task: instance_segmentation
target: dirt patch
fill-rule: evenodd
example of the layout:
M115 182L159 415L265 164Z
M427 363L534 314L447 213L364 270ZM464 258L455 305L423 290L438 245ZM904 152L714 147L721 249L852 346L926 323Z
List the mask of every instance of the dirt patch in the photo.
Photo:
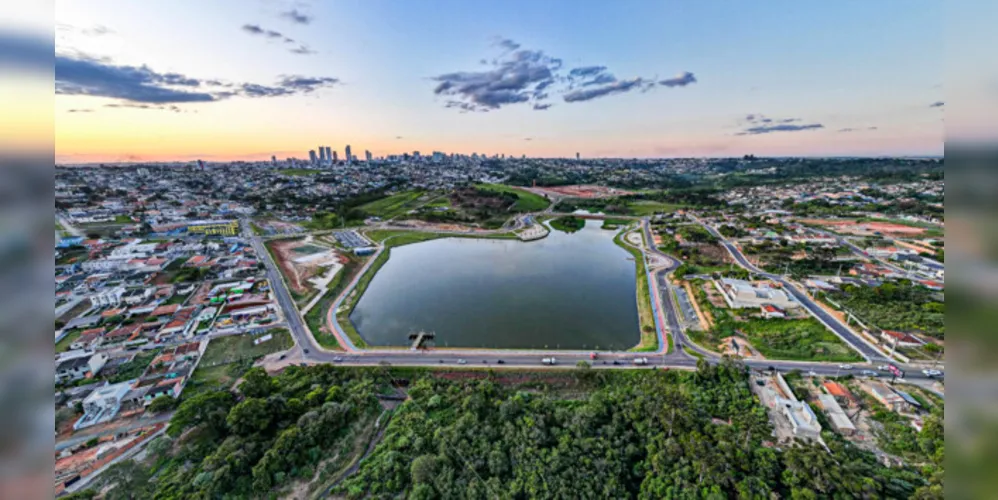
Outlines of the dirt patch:
M317 275L323 267L330 265L332 259L342 264L347 259L343 256L333 253L331 249L318 245L319 241L309 237L304 239L282 240L276 240L266 243L272 251L292 291L299 296L305 296L315 291L309 280Z
M634 192L602 186L584 185L571 185L565 186L534 188L531 190L544 194L577 198L596 198L629 195L635 194Z

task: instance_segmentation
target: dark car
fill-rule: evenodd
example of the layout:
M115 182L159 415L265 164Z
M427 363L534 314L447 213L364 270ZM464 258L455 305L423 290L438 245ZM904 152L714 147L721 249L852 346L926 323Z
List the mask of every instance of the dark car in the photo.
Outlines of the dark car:
M615 360L613 361L613 365L618 365L620 364L619 361Z
M305 354L309 354L310 351L307 349L303 349L303 351Z
M774 366L770 365L767 369L772 372L777 370L776 369Z
M500 359L496 361L498 362L496 363L501 364L505 364L504 360Z

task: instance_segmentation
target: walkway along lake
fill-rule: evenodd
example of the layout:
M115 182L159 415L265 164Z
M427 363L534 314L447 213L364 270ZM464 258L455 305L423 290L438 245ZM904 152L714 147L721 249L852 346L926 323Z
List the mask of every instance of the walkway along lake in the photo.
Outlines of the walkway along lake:
M408 334L421 330L436 332L435 346L442 347L601 349L625 350L638 344L640 337L636 298L635 264L628 252L613 243L614 231L600 229L602 221L590 220L582 230L571 234L554 231L545 239L529 242L510 240L447 238L393 248L388 260L371 281L349 318L361 335L370 345L409 345Z

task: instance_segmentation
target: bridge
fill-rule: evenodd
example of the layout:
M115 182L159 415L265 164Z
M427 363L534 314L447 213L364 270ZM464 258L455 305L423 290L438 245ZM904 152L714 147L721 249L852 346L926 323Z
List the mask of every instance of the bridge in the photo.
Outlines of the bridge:
M419 333L409 335L409 339L412 343L410 350L416 351L422 344L426 340L431 340L435 338L435 333L430 333L423 331L417 332Z

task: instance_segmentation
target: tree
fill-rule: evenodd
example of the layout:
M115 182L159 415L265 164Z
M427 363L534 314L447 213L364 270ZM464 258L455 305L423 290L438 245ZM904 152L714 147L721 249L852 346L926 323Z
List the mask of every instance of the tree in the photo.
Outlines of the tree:
M128 500L152 497L153 485L149 480L151 476L151 470L131 458L117 463L109 467L100 477L100 483L110 488L105 492L104 500Z
M176 436L188 428L203 424L213 431L220 431L225 429L226 417L235 402L233 395L227 391L209 392L197 395L183 402L171 419L167 432L170 436Z
M268 427L271 422L272 416L268 409L267 401L259 398L249 398L236 405L230 410L226 419L226 424L233 433L243 436L263 431Z
M410 475L414 484L427 484L432 483L437 471L439 464L436 455L421 455L412 461L410 468Z
M150 404L147 409L150 413L160 413L172 410L177 407L177 400L169 395L161 395L154 399Z
M243 382L239 385L238 390L245 396L249 398L265 398L273 392L274 388L274 381L266 372L262 367L255 367L248 371L243 378Z

